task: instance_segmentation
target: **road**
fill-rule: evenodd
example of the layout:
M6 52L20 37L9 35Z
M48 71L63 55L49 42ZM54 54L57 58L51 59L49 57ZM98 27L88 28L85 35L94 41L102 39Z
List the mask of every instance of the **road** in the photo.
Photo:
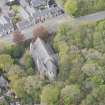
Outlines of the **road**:
M88 15L84 16L81 16L77 18L77 21L91 21L89 22L94 21L98 21L104 19L105 19L105 11L101 11L103 12L99 12Z
M70 23L74 20L76 23L77 24L78 24L85 21L85 22L88 21L86 22L98 21L104 19L105 19L105 11L101 11L103 12L99 12L84 16L79 16L81 17L74 18L64 14L65 15L60 16L50 19L43 23L40 23L29 28L22 31L22 32L25 36L27 39L32 37L32 32L33 28L35 28L39 26L40 25L42 25L48 28L49 32L51 32L56 31L59 25L64 22ZM8 36L7 36L0 38L0 40L9 41L7 42L12 42L12 37Z

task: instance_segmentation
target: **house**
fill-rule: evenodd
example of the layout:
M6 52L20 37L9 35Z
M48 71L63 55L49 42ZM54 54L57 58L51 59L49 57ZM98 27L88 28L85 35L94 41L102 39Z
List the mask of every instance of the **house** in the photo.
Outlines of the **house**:
M22 7L26 7L29 6L28 2L25 1L27 0L20 0L20 2L19 2Z
M33 18L35 23L39 23L41 20L41 11L39 10L37 11L33 14Z
M53 17L58 16L64 13L62 9L58 7L52 7L48 9L51 11L50 12Z
M7 79L6 81L5 79L1 74L0 77L0 89L6 89L8 85Z
M15 4L19 4L20 0L7 0L6 4L10 6Z
M31 21L26 20L22 20L20 21L16 24L16 25L19 31L21 31L27 28L28 28L33 25L33 22Z
M11 19L7 16L0 16L0 25L1 29L0 30L0 34L3 34L0 36L7 35L10 33L14 31L14 29Z
M33 17L33 14L36 12L34 8L29 6L28 6L25 8L27 12L28 12L31 17Z
M47 3L46 4L46 0L31 0L30 4L35 8L45 7Z
M26 8L20 7L20 10L19 15L21 18L22 19L29 20L30 19L30 15L29 14L25 9Z
M0 24L0 37L4 35L4 28L2 24Z
M49 80L54 80L56 78L57 72L57 64L58 60L57 62L57 57L54 53L53 50L49 44L49 43L44 42L42 39L38 38L37 37L36 41L31 43L30 46L30 53L35 63L40 74L45 76L49 78Z
M53 6L56 7L57 5L55 1L56 0L47 0L47 4L49 7L49 8Z
M20 30L21 31L25 29L30 27L30 25L31 27L33 23L32 19L33 20L30 14L26 9L27 8L20 7L20 11L19 16L21 17L21 21L17 22L16 25L19 31Z
M33 7L36 8L42 8L40 7L44 8L48 7L47 8L54 6L54 7L58 5L56 4L55 0L31 0L31 2L30 2Z
M33 17L36 23L43 22L48 19L52 17L58 16L63 14L64 13L63 10L62 10L58 7L52 7L45 9L37 11L38 12L33 13Z
M45 9L41 11L41 16L43 16L45 20L49 18L51 14L50 13L49 9Z

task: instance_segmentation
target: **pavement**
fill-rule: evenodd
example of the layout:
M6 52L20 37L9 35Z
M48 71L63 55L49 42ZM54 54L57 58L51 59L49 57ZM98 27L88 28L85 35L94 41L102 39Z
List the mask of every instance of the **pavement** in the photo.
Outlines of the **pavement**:
M27 40L28 39L32 37L32 31L33 29L39 27L37 26L42 25L46 27L47 27L49 32L55 32L58 28L61 23L65 22L70 23L74 20L76 23L77 24L81 23L82 22L87 22L85 21L89 22L93 22L98 21L104 19L105 19L105 11L100 11L102 12L99 12L91 14L85 16L81 16L76 18L74 18L71 16L69 16L65 14L59 16L54 18L52 18L43 23L39 23L29 28L22 31L22 32L25 36ZM0 40L2 40L7 41L12 43L13 42L12 39L11 35L7 35L9 36L1 37Z
M104 19L105 19L105 11L100 11L102 12L99 12L91 14L84 16L77 17L77 21L91 21L89 22L94 21L98 21Z

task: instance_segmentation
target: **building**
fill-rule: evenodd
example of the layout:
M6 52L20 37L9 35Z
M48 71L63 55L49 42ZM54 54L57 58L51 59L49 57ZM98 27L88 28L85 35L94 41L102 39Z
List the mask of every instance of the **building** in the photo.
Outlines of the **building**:
M30 46L30 53L36 65L38 70L41 75L44 75L50 79L48 80L54 80L56 78L57 72L57 64L58 60L57 62L57 57L54 53L50 45L48 44L50 43L45 43L42 39L38 38L37 37L36 41L31 43Z
M0 16L0 36L7 35L14 31L14 29L11 19L7 16Z
M47 5L50 7L54 6L55 8L57 5L55 1L56 0L47 0Z
M34 15L36 11L35 10L33 7L28 6L25 8L27 12L28 12L31 17L33 17L33 13Z
M3 36L4 32L4 28L2 24L0 24L0 37Z
M20 2L19 2L22 7L26 7L30 5L29 4L26 0L20 0Z
M21 31L30 27L33 25L33 22L26 20L22 20L20 21L16 24L16 25L19 31Z
M16 4L21 4L19 2L21 1L19 0L7 0L6 4L10 6Z
M32 17L31 14L30 14L31 12L29 13L29 11L27 11L27 8L24 8L22 7L20 9L19 15L21 17L21 21L17 22L17 24L16 25L19 31L20 30L21 31L28 28L34 24L33 19ZM29 8L28 9L29 9Z
M8 85L8 81L7 80L6 81L4 77L0 75L0 89L6 89Z
M30 20L30 16L29 13L24 9L26 8L20 7L20 10L19 15L21 18L22 19L26 20Z
M30 2L33 7L36 8L44 8L42 7L46 8L47 7L48 8L53 6L57 6L56 2L54 1L56 0L31 0L31 2Z
M35 8L38 8L45 7L47 3L46 4L46 0L31 0L30 4Z

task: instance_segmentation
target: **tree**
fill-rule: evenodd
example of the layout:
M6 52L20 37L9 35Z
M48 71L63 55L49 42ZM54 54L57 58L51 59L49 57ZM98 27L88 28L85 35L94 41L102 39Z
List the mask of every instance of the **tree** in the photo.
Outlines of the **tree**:
M26 104L31 105L35 104L39 104L40 103L40 99L41 89L43 85L43 81L39 80L39 78L37 78L34 76L29 76L27 77L23 77L16 80L15 81L13 84L12 89L13 90L14 90L17 96L22 99L22 101L23 105Z
M105 85L101 85L98 87L94 88L92 92L82 101L81 105L104 105L105 103L105 93L104 95L105 91Z
M77 5L77 0L67 0L67 2L66 2L64 7L66 12L70 15L72 15L76 14L77 8L78 10Z
M66 80L68 77L70 70L71 66L70 63L70 59L72 58L69 57L70 53L69 52L69 48L67 44L68 43L66 43L62 41L59 46L59 75L58 76L60 80Z
M89 0L91 1L87 0L56 0L58 4L59 5L63 7L68 7L64 9L66 10L65 11L71 15L72 14L74 16L78 16L85 15L91 13L93 13L99 11L105 10L105 5L104 0ZM76 2L76 6L75 4Z
M12 22L15 29L17 28L16 24L20 21L21 21L21 17L17 15L16 15L12 17Z
M89 81L89 78L96 77L102 79L104 82L104 75L105 71L104 73L104 68L98 64L98 63L93 60L87 60L87 61L83 66L81 69L83 73L84 74L86 79L88 78ZM98 81L97 80L97 82L98 82Z
M24 45L20 44L22 45L18 44L20 45L15 45L7 46L5 50L5 52L11 56L12 58L17 59L21 58L25 50L25 49Z
M34 63L31 56L30 55L29 51L27 50L26 50L22 58L21 59L21 64L25 66L25 68L32 68L34 65Z
M25 85L25 82L27 82L25 77L21 78L16 80L15 81L12 86L12 89L15 93L17 97L21 99L21 103L24 105L29 104L27 105L31 105L34 103L32 103L33 101L32 96L28 95L30 94L27 94L25 87L24 83Z
M96 23L92 22L94 23L91 23L87 22L89 23L86 22L81 24L80 25L78 31L80 35L80 39L81 45L80 47L89 48L93 48L94 46L94 35Z
M81 98L81 94L80 89L78 85L69 85L67 86L61 90L61 102L60 100L61 104L62 105L78 105L80 102Z
M67 0L56 0L56 3L62 7L64 7L64 5Z
M0 101L0 105L8 105L8 103L5 99L1 99Z
M10 55L5 54L1 54L0 57L0 69L6 72L8 72L8 71L11 66L12 64L13 66L13 60Z
M33 37L35 40L38 36L39 37L42 39L46 40L48 37L48 30L43 26L39 26L36 28L34 28L33 33Z
M16 23L20 21L21 19L22 18L18 15L20 10L20 6L15 5L11 5L13 6L10 6L10 9L14 12L14 16L12 18L12 22L14 26L15 29L16 27Z
M25 71L28 75L33 75L35 73L34 70L35 72L34 68L35 70L34 62L31 56L30 55L28 50L27 49L20 61L21 65L24 67Z
M9 47L10 45L11 44L3 41L0 41L0 54L2 54L6 53L6 47Z
M18 14L20 9L20 6L16 5L12 5L10 9L11 9L16 13L14 14Z
M17 43L15 44L20 44L24 42L25 40L25 39L24 35L20 32L16 31L18 32L14 32L13 35L13 42Z
M105 46L104 48L105 44L105 20L101 21L96 23L98 23L96 27L96 29L94 35L94 48L97 49L97 50L102 52L103 54L105 51Z
M60 103L61 101L60 105L79 105L81 98L81 94L80 89L78 85L69 85L67 86L61 90L61 100Z
M42 89L44 82L38 78L34 76L28 76L25 81L26 81L24 84L24 89L28 95L32 98L32 102L36 104L39 104L40 102L41 89Z
M17 97L24 99L24 97L28 96L27 95L24 89L25 78L24 80L24 78L20 78L16 80L15 78L15 81L12 85L11 87L14 92L16 93Z
M20 66L16 65L12 65L9 69L8 73L7 74L8 79L11 81L11 88L12 86L16 80L20 79L26 75L24 69L23 70Z
M47 105L59 105L59 102L60 90L57 86L53 85L55 86L51 85L48 85L44 87L42 91L41 98L41 103Z

